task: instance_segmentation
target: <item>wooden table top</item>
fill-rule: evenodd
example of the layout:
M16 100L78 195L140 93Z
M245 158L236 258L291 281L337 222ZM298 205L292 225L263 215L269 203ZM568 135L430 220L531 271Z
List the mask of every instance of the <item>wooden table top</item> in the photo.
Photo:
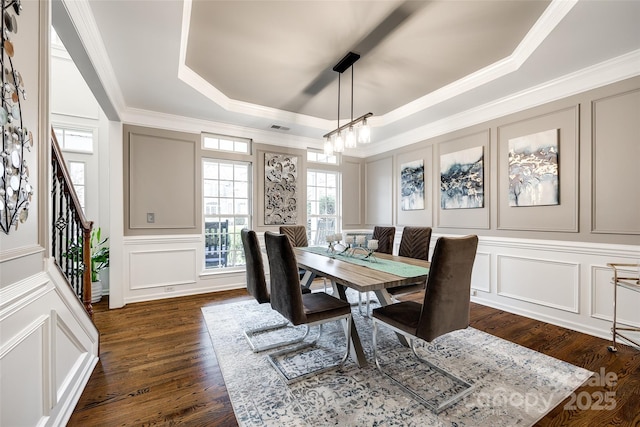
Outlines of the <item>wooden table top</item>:
M361 292L373 291L403 285L409 285L427 279L428 274L412 277L403 277L355 264L306 251L299 248L293 248L296 256L298 266L334 281L339 284L349 287ZM429 268L431 262L412 258L376 253L376 257L423 267Z

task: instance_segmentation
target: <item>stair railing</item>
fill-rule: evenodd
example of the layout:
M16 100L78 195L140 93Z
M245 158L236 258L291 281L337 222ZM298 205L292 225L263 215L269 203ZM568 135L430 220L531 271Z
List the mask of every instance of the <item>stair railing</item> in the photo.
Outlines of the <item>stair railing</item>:
M67 279L70 287L83 304L88 315L92 318L93 314L91 290L91 256L90 241L93 222L86 219L73 185L53 129L51 135L52 187L51 191L52 223L52 255L61 271Z

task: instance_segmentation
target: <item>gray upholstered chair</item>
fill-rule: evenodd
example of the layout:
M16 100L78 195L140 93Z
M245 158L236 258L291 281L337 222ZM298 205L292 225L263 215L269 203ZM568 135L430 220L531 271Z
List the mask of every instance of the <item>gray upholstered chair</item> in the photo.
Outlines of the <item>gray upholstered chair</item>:
M247 290L250 295L254 297L259 304L270 303L270 297L266 282L262 255L258 239L255 231L246 229L241 229L241 236L246 262L246 278ZM290 344L301 342L305 339L308 334L308 326L306 329L303 336L289 340L272 342L261 346L255 343L253 339L256 335L279 329L284 328L289 326L289 322L283 319L283 321L278 323L245 330L244 334L251 348L254 352L258 352L267 350Z
M372 315L374 325L373 332L374 360L379 370L407 391L421 403L437 414L462 398L471 391L471 385L459 378L434 365L417 354L415 343L418 338L430 342L440 336L456 330L468 328L469 324L470 287L472 270L477 248L478 239L475 235L457 238L441 237L437 241L431 263L423 304L411 301L406 301L374 309ZM379 325L384 325L396 332L410 338L410 346L415 356L422 362L451 379L460 391L442 402L436 404L425 399L398 379L385 372L379 360L377 346L378 342L377 333Z
M318 336L314 342L320 339L322 332L322 325L327 322L345 320L346 324L346 350L341 360L336 364L294 376L289 376L277 361L278 357L285 357L290 354L299 352L300 348L286 349L269 355L269 359L272 364L288 383L328 370L345 362L349 355L351 327L351 308L347 302L322 292L302 294L300 284L296 259L292 246L287 236L266 231L265 236L265 242L269 262L271 282L271 307L280 313L294 325L305 324L309 326L320 325L320 330Z
M432 231L431 227L404 227L400 243L398 255L401 256L428 261L429 250ZM425 282L418 283L388 288L387 291L391 296L395 297L412 293L423 291L425 287Z

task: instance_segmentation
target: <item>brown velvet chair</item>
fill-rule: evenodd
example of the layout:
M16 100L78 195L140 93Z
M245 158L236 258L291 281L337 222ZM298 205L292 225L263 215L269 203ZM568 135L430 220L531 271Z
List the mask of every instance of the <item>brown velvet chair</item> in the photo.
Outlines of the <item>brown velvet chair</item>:
M375 252L388 254L392 254L393 250L393 245L395 237L395 227L374 226L372 237L368 240L378 240L378 247ZM369 316L369 309L370 305L369 292L365 292L365 296L366 306L363 313L363 308L362 293L359 293L358 298L358 305L360 314L368 318Z
M258 239L255 231L246 229L241 229L241 236L246 262L246 278L247 290L250 295L254 297L259 304L270 303L270 297L266 282L262 255ZM244 334L251 348L254 352L258 352L267 350L290 344L301 342L305 339L308 334L308 328L306 328L302 337L290 340L273 342L260 346L254 343L253 339L256 335L283 328L289 326L289 322L285 320L278 323L245 330Z
M393 250L393 246L395 235L395 227L390 227L374 226L373 232L371 240L378 240L378 248L375 252L383 253L388 254L392 254Z
M351 327L351 309L349 303L322 292L303 294L301 291L296 258L289 240L286 235L266 231L265 236L265 243L269 262L271 282L271 307L286 318L294 325L305 324L309 326L320 325L320 331L314 342L318 341L322 334L322 324L333 321L346 320L346 349L344 355L338 364L291 377L284 371L276 359L299 351L301 348L287 349L269 355L269 359L272 364L288 383L328 370L345 362L349 355Z
M424 260L428 261L429 250L432 231L431 227L404 227L400 243L398 255L400 256ZM391 296L395 297L412 293L423 291L425 287L425 282L418 283L388 288L387 291Z
M417 338L430 342L440 336L453 331L467 328L469 324L469 311L471 276L477 248L478 240L476 235L456 238L452 237L442 237L438 239L434 251L423 304L411 301L406 301L374 309L372 315L374 327L373 332L374 360L379 370L399 385L432 411L438 413L459 400L471 391L471 385L420 357L417 353L415 343ZM410 346L415 356L422 362L451 379L461 391L438 404L426 400L415 391L384 371L378 358L377 343L377 335L378 325L384 325L396 332L410 338Z
M290 226L279 226L279 233L287 236L290 242L293 247L308 247L307 230L304 225L292 225ZM318 275L312 272L308 272L309 276L307 281L310 287L312 282ZM307 272L308 271L299 267L299 274L301 281ZM323 277L324 292L326 292L327 288L326 278Z

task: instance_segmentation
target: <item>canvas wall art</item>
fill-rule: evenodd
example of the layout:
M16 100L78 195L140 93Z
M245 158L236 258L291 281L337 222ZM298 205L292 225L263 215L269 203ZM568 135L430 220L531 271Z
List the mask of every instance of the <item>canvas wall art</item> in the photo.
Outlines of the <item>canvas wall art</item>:
M298 172L298 157L284 154L265 153L265 225L296 224L298 207L297 198Z
M558 147L558 129L554 129L516 138L509 139L508 144L509 178L509 206L532 206L555 205L559 204Z
M400 179L401 189L401 209L404 211L424 209L424 161L421 159L416 161L401 164L401 175Z
M441 181L441 209L459 209L480 208L484 207L484 188L483 165L484 157L483 146L472 148L451 153L441 155L440 159Z

